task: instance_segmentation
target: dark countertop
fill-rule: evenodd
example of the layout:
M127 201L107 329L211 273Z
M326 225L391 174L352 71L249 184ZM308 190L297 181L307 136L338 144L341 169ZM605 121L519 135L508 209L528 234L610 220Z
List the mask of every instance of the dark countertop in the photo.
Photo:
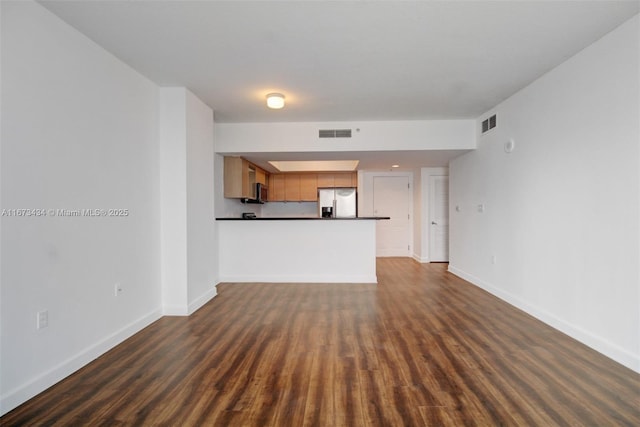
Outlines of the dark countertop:
M231 221L257 221L280 220L321 220L325 221L340 220L387 220L391 217L366 217L344 218L332 218L310 217L259 217L248 219L243 218L239 217L227 217L223 218L216 218L216 220Z

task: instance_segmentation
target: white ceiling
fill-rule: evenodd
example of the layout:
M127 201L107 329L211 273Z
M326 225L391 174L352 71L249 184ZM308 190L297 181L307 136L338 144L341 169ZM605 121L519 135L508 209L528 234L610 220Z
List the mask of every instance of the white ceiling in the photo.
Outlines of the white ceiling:
M639 12L640 1L279 1L66 1L40 1L48 9L160 86L185 86L213 109L216 122L353 121L476 118ZM282 92L288 103L283 110L267 110L264 97L268 92Z

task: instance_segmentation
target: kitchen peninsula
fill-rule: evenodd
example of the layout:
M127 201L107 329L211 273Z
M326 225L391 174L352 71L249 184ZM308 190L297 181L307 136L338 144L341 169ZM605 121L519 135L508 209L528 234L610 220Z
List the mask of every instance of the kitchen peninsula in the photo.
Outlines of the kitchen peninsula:
M389 217L328 218L306 217L263 217L253 219L231 218L217 218L216 222L219 240L220 255L220 281L232 282L359 283L376 283L376 220L385 220Z

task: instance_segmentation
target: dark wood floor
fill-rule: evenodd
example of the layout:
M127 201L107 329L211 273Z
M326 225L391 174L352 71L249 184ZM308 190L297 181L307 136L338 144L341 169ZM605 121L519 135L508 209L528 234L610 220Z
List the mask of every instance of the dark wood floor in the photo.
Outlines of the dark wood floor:
M73 375L1 418L1 426L32 425L319 426L462 426L543 426L566 425L587 426L640 425L640 376L445 271L446 264L419 264L408 258L378 259L378 285L299 284L220 284L218 296L189 318L164 317Z

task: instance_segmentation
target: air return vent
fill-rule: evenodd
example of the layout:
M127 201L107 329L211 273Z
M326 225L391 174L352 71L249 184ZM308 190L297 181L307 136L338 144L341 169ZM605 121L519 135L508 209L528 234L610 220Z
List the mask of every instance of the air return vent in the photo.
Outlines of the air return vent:
M352 129L320 129L319 132L319 138L351 138L352 134Z
M496 115L495 114L487 119L485 119L482 123L482 133L484 133L496 127L497 121Z

